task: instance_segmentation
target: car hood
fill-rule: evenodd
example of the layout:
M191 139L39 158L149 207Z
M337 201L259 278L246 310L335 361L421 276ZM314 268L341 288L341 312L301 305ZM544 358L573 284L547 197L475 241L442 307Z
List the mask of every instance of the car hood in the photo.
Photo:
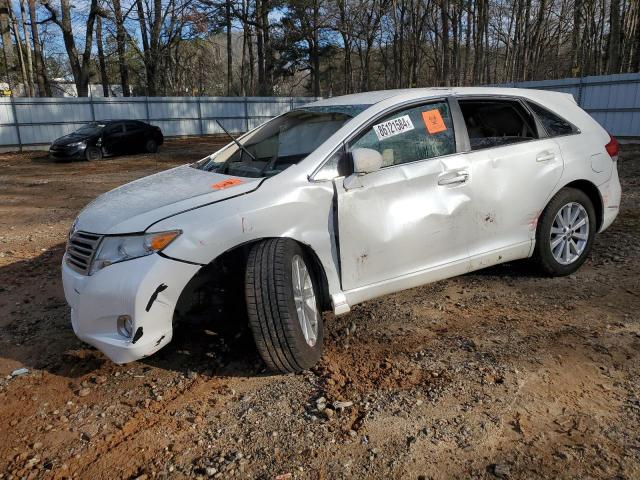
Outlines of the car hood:
M88 140L94 137L93 135L87 135L71 133L71 134L66 135L55 140L52 144L56 146L62 146L77 142L82 141Z
M258 188L264 178L240 178L199 170L185 165L136 180L101 195L85 207L79 214L75 229L100 234L111 234L141 232L160 220L191 209L253 191Z

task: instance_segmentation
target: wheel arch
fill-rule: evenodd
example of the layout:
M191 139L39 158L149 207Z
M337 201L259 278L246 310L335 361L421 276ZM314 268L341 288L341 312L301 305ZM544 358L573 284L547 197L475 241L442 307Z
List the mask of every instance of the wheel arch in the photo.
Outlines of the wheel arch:
M321 306L323 310L332 310L332 304L326 271L318 255L311 246L294 238L286 236L267 236L252 239L234 246L221 253L201 268L184 288L179 301L180 306L179 311L183 314L191 304L193 293L202 286L212 281L224 283L229 282L234 286L237 282L244 281L244 273L249 252L254 245L263 241L276 238L284 238L296 242L303 250L308 259L316 280L320 287Z
M566 184L563 188L573 188L581 191L587 195L591 201L595 210L597 227L596 232L600 230L603 224L604 216L604 202L597 186L589 180L579 179Z

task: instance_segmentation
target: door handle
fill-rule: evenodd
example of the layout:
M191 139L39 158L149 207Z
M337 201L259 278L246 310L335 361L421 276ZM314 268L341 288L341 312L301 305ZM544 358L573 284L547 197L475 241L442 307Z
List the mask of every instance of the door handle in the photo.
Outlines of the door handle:
M455 174L452 176L447 175L442 177L438 180L438 185L444 186L448 185L452 185L461 184L467 182L469 176L468 172L464 171L458 171L453 173Z
M554 152L544 151L539 153L536 157L536 161L539 162L545 162L555 160L556 156Z

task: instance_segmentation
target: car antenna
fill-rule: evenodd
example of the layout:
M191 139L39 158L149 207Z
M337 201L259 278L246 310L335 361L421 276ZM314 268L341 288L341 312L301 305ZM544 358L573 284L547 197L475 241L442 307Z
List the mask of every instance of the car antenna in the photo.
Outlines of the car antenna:
M221 123L218 119L214 119L223 130L233 141L237 146L241 149L254 161L256 161L256 158L241 144L239 142Z

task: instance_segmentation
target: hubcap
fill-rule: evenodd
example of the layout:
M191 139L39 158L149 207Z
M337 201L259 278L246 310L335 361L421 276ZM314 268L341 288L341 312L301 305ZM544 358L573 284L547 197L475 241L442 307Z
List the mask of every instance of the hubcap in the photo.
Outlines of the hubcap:
M575 201L562 206L555 217L551 228L550 239L550 245L552 254L556 261L563 265L567 265L576 261L583 253L587 245L589 234L589 220L587 212L583 206Z
M316 344L318 332L319 317L312 279L304 261L299 255L295 255L292 260L292 284L295 304L299 321L303 335L308 345L312 347Z

